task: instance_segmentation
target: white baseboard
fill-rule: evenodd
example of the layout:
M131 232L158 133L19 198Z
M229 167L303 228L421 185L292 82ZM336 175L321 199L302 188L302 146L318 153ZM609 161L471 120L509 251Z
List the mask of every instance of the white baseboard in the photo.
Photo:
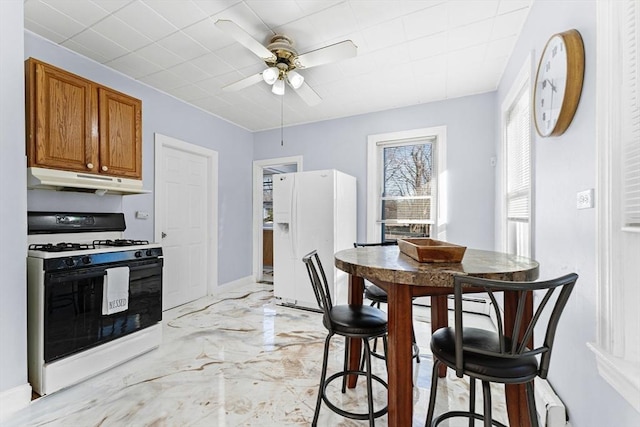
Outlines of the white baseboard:
M28 383L0 392L0 411L0 421L7 419L12 414L28 406L31 401L32 389L30 385Z

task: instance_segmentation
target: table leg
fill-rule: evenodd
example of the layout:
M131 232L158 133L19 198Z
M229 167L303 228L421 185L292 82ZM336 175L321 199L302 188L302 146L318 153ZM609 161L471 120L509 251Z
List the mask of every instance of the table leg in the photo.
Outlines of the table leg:
M413 403L413 386L412 375L413 371L412 354L412 309L411 286L397 284L389 287L387 291L388 299L388 352L387 357L388 379L388 426L393 427L404 427L412 425Z
M437 295L439 296L431 295L431 319L432 333L436 331L437 329L448 326L448 299L446 295ZM439 369L438 375L441 379L446 376L447 365L442 364Z
M349 275L348 304L353 305L362 305L363 301L364 281L362 277ZM359 370L361 353L362 351L361 347L362 343L360 339L348 339L349 344L348 349L344 349L348 352L349 357L348 362L348 370ZM348 388L355 388L358 376L356 375L349 375L347 378L347 384Z
M528 406L526 396L526 387L522 384L507 384L505 387L507 411L510 425L524 427L530 427L531 425L528 410ZM514 325L519 296L517 292L504 292L504 298L505 320L505 335L512 336ZM533 315L533 301L530 293L525 302L524 313L522 321L524 325L528 324ZM527 345L529 348L533 348L533 335ZM520 330L519 336L520 340L524 334L524 330Z

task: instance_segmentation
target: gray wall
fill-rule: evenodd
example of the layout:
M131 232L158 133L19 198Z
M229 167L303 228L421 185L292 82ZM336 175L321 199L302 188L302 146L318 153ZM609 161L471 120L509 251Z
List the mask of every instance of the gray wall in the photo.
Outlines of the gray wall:
M304 170L311 170L335 168L356 177L358 197L358 240L366 239L366 211L367 139L368 135L443 125L447 125L447 164L449 184L447 240L479 249L492 249L494 242L494 168L491 164L491 157L495 156L495 93L490 93L351 117L292 127L284 128L284 143L281 147L280 129L256 133L254 137L254 159L258 160L302 154Z
M574 120L565 134L559 137L545 138L536 137L532 142L534 147L535 199L535 258L541 263L541 276L547 278L575 271L581 276L560 322L552 359L549 380L566 407L573 427L640 426L640 415L611 387L598 374L594 355L586 346L586 342L596 342L596 209L576 210L576 192L596 187L596 119L595 115L596 97L596 10L594 1L535 1L528 19L499 87L497 105L500 105L528 55L533 51L536 65L548 38L553 34L574 28L581 32L585 46L586 67L583 92Z
M26 231L26 184L24 148L24 71L22 63L23 53L23 1L0 1L0 258L0 344L0 393L25 385L27 381L26 358L26 252L27 248Z
M91 80L141 99L143 104L143 183L146 190L154 191L154 133L159 133L214 150L219 153L219 178L218 195L219 235L218 284L224 284L253 274L251 257L246 255L252 253L251 232L252 211L252 134L245 130L118 73L91 60L60 47L30 32L25 32L25 43L24 58L33 57L54 65ZM132 238L154 240L154 194L122 196L113 195L100 197L92 194L30 190L28 194L28 210L71 210L117 212L125 212L127 227L126 236ZM146 220L135 219L136 210L148 211L151 216Z

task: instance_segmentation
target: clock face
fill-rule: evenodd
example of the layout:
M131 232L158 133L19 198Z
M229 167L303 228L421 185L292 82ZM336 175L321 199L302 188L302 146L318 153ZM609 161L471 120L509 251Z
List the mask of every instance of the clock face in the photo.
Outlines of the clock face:
M536 77L535 89L534 106L536 126L541 136L549 136L555 130L563 104L567 82L567 50L563 37L559 35L555 35L549 41L546 46L538 68L538 73Z

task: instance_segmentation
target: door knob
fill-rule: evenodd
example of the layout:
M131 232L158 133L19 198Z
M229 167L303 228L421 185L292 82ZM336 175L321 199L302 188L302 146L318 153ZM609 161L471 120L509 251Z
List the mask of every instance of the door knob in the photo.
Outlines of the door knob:
M87 163L86 167L91 170L92 168L93 170L94 165L91 163Z
M162 238L166 238L167 234L165 232L161 232L161 236Z
M108 171L108 167L106 166L102 166L102 171Z

